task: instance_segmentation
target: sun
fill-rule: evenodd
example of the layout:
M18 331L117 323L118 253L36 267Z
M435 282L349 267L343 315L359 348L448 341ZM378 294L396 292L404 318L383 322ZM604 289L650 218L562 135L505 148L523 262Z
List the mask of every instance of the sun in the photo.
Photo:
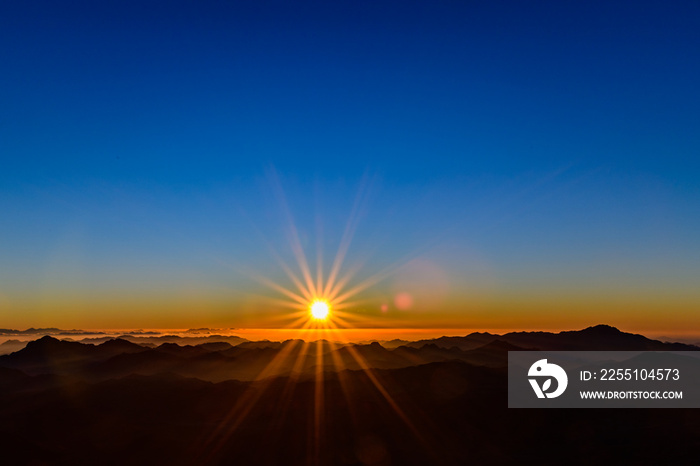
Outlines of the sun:
M323 321L327 320L329 316L330 312L330 307L328 302L324 300L319 300L317 299L311 303L310 307L310 311L311 315L314 320Z

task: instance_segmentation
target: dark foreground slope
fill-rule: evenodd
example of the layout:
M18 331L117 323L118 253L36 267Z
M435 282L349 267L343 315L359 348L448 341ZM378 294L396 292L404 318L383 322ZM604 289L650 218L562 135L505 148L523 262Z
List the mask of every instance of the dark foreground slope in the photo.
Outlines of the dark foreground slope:
M693 410L508 410L505 369L472 366L456 360L389 370L327 372L298 379L282 377L254 382L231 381L214 383L172 375L136 376L91 383L59 376L28 376L14 369L0 369L0 449L4 464L205 465L323 465L601 464L696 464L700 443L700 419Z

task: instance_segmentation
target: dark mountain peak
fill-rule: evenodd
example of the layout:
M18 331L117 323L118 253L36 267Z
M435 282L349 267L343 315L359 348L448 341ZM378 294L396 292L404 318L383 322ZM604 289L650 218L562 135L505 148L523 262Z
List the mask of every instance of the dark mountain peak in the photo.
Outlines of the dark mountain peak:
M198 346L186 345L180 345L175 343L167 342L162 344L155 348L155 351L162 353L165 353L178 356L196 356L209 352L203 348Z
M157 349L175 349L180 348L180 345L170 342L165 342L158 346Z
M200 344L195 346L211 352L227 350L233 347L230 343L226 342L208 342Z
M425 347L429 349L428 345L436 345L441 348L450 349L455 347L463 351L485 348L493 350L509 351L524 350L632 350L697 350L696 346L679 343L663 343L638 334L624 332L613 326L604 324L599 324L580 330L562 331L558 333L539 331L525 331L511 332L500 335L483 332L475 332L463 337L452 337L444 336L439 338L406 343L405 346L417 348ZM485 346L497 340L501 341L491 346Z
M450 349L455 347L461 350L468 350L480 347L501 336L484 333L475 332L465 336L445 336L433 339L425 340L421 340L414 342L407 343L407 346L420 347L430 344L434 344L441 348Z
M679 343L663 343L659 341L650 339L642 335L624 332L610 325L597 325L580 330L564 331L558 333L544 332L515 332L506 334L499 338L526 349L553 350L625 350L629 351L662 350L695 350L696 347Z
M29 343L28 345L45 344L50 344L53 342L59 342L60 340L51 336L47 335L46 335L42 337Z
M437 345L438 344L432 343L427 343L421 347L421 349L430 350L438 350L442 348Z
M45 336L37 340L31 341L22 349L14 353L8 355L0 356L3 365L9 367L26 364L33 365L41 365L45 366L61 362L72 361L79 359L88 355L94 351L95 346L91 344L82 344L77 342L60 340L49 336Z
M95 353L91 356L96 357L109 357L120 354L135 353L146 351L147 348L132 342L122 339L111 339L97 346Z
M100 348L105 349L109 348L110 349L117 349L121 348L128 349L144 349L139 345L129 341L122 338L114 338L107 341L97 346Z
M369 344L356 344L350 345L354 348L358 350L387 351L382 345L377 342L373 342Z
M390 340L382 340L378 342L383 346L388 349L394 349L398 347L406 345L411 342L406 340L398 339L394 339ZM375 340L371 340L369 341L373 341Z
M75 350L79 350L89 346L91 347L94 345L84 345L78 342L61 340L55 338L48 335L28 343L23 351L28 352L34 352L41 351L39 352L59 350L67 350L71 349Z
M605 324L597 324L599 325L591 326L579 331L579 333L585 333L601 335L609 335L611 336L616 335L620 335L624 333L615 327Z

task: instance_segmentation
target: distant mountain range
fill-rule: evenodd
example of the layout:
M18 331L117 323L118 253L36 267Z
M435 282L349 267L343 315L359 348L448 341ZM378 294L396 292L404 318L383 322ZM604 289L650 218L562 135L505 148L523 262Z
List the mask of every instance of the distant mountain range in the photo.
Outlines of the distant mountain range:
M327 341L305 342L301 340L250 342L234 336L212 336L188 338L176 336L148 337L127 337L106 340L98 339L99 344L64 341L48 336L28 343L25 348L8 355L0 356L0 367L15 369L30 375L49 374L76 377L92 381L118 378L134 374L149 375L168 373L214 382L229 380L247 381L276 376L315 374L318 370L327 371L374 369L395 369L437 362L459 361L478 366L503 367L507 365L507 351L528 349L551 350L700 350L695 346L678 343L665 343L639 335L622 332L613 327L601 325L582 330L556 333L538 332L520 332L497 335L486 333L475 333L462 337L445 337L408 343L394 348L387 348L376 342L369 344L340 344ZM202 342L193 345L185 342Z
M48 336L31 342L21 351L0 357L0 450L6 464L113 465L349 465L576 464L697 464L700 430L694 411L677 409L635 410L569 410L507 409L507 351L525 349L699 350L695 346L664 343L604 326L596 326L579 331L555 333L536 332L495 335L479 333L457 338L441 338L387 348L379 344L339 345L324 341L246 342L232 343L211 341L188 346L165 341L153 348L119 338L96 344L61 341Z
M419 348L428 344L434 344L440 347L447 348L456 347L465 350L473 349L491 342L498 340L506 342L524 349L571 351L578 350L602 351L607 350L643 351L648 350L663 350L670 351L699 350L700 347L682 343L669 343L651 339L641 335L622 332L616 328L608 325L596 325L582 330L574 331L565 331L557 333L543 332L514 332L501 335L496 335L488 333L475 333L462 337L444 337L407 343L406 345Z
M69 334L57 334L51 333L46 335L53 336L59 338L63 341L77 341L88 344L100 344L117 338L128 341L147 347L155 347L167 342L182 345L191 345L220 342L226 342L235 345L248 341L244 338L233 335L204 334L195 336L185 334L181 335L162 335L156 332L133 332L135 333L122 334L117 337L113 336L103 336L84 338L77 340L70 338L79 335L86 335L82 333L78 334L73 333ZM10 339L0 345L0 355L7 354L18 351L25 347L28 342L14 339ZM88 335L100 335L100 333L91 333Z
M47 335L103 335L108 333L105 331L89 331L76 329L68 330L56 328L30 328L25 330L9 329L0 329L0 336L10 336L14 335L18 336ZM132 335L157 335L161 333L156 331L133 330L124 333ZM207 330L205 329L192 330L193 333L205 333L200 330Z
M9 329L0 329L0 335L34 335L57 334L69 334L84 333L80 330L63 330L56 328L30 328L25 330Z

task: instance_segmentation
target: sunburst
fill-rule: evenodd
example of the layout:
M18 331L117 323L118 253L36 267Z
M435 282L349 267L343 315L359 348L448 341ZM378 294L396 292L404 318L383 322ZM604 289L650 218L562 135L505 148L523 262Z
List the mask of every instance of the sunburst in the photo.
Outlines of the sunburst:
M242 423L253 405L257 403L281 367L292 367L292 372L288 379L283 400L285 406L291 402L296 385L305 367L314 369L314 408L311 434L314 464L319 462L319 455L324 429L325 398L324 367L330 362L337 372L347 368L337 351L340 347L344 347L391 409L407 426L419 441L424 440L412 421L389 393L368 363L339 329L348 328L353 324L364 325L374 323L370 317L361 318L356 311L363 302L357 299L358 295L393 274L401 265L396 263L356 283L351 283L360 270L359 266L352 267L343 273L343 264L346 256L366 199L366 179L361 185L334 259L327 275L323 273L320 241L317 250L315 275L311 270L296 227L277 177L272 172L273 190L277 196L288 224L288 236L292 253L298 267L297 273L273 251L282 271L287 275L294 287L290 288L261 275L251 273L250 276L278 294L277 298L267 297L278 308L288 310L284 315L288 327L299 329L305 337L301 340L289 340L258 376L255 388L247 390L210 434L208 444L212 446L212 454L219 450ZM340 377L342 391L347 397L349 389ZM309 358L314 360L309 367Z

